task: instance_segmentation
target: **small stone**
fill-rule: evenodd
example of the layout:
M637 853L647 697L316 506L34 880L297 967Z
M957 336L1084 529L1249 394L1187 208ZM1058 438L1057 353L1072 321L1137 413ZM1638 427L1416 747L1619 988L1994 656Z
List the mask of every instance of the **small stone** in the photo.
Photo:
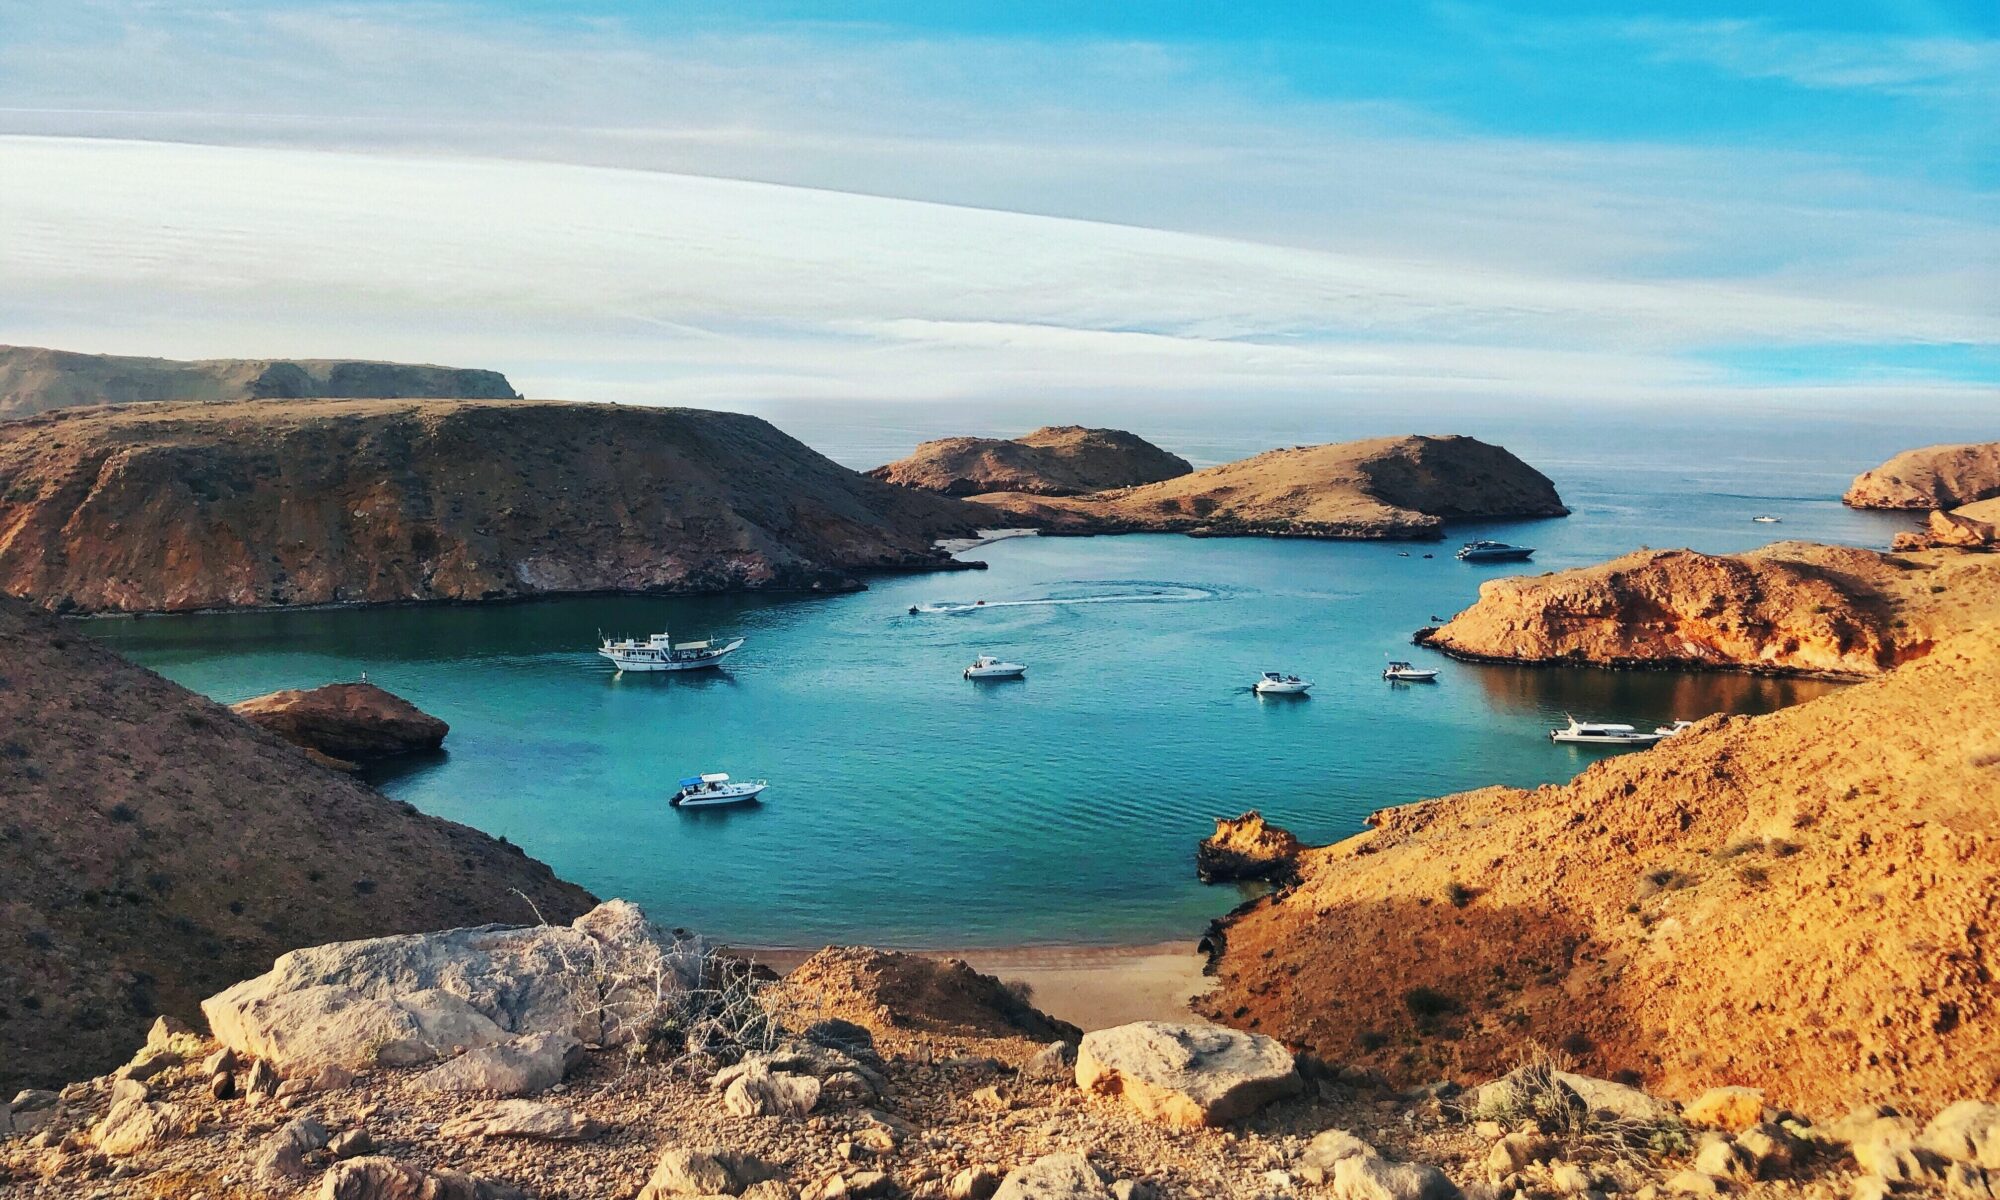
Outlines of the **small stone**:
M985 1108L996 1111L1006 1111L1013 1107L1012 1102L998 1084L978 1088L970 1095L973 1102Z
M275 1096L280 1082L278 1074L267 1060L259 1059L252 1064L242 1087L243 1094L247 1102L255 1104Z
M436 1091L489 1093L502 1096L521 1096L539 1093L560 1082L581 1053L581 1042L566 1033L545 1032L515 1037L500 1043L476 1049L427 1070L417 1078L418 1086Z
M1427 1164L1399 1163L1372 1156L1351 1156L1340 1160L1333 1168L1331 1191L1336 1200L1460 1200L1462 1193L1438 1168Z
M1373 1146L1349 1132L1341 1129L1328 1129L1318 1134L1308 1143L1299 1160L1301 1165L1316 1168L1324 1172L1331 1172L1338 1161L1350 1157L1375 1157L1379 1154Z
M1046 1155L1009 1172L994 1194L993 1200L1104 1200L1110 1193L1086 1158L1072 1151Z
M1071 1082L1075 1079L1074 1066L1077 1048L1067 1041L1056 1041L1046 1045L1023 1063L1018 1071L1021 1079L1042 1082Z
M305 1156L327 1145L329 1136L325 1127L311 1117L300 1117L292 1120L264 1140L253 1163L253 1174L265 1184L280 1185L298 1181L306 1175Z
M1670 1195L1712 1196L1721 1194L1722 1186L1717 1179L1699 1171L1683 1170L1666 1181L1666 1189Z
M317 1200L525 1200L525 1193L506 1184L453 1171L429 1171L385 1157L371 1156L342 1161L324 1173Z
M1549 1143L1538 1134L1514 1133L1504 1137L1494 1144L1487 1157L1486 1166L1488 1177L1495 1180L1525 1170L1528 1165L1547 1156L1549 1152Z
M743 1200L797 1200L797 1192L789 1185L777 1179L759 1180L748 1186L741 1194Z
M1002 1177L998 1171L988 1166L976 1166L963 1169L953 1176L946 1189L948 1200L990 1200L1000 1185Z
M213 1075L209 1081L208 1090L211 1097L219 1101L227 1100L235 1096L236 1092L235 1077L227 1072L220 1072Z
M1474 1124L1474 1132L1476 1136L1488 1141L1497 1140L1505 1135L1505 1129L1499 1122L1491 1120L1481 1120Z
M114 1073L114 1079L147 1080L172 1067L179 1065L182 1060L180 1055L172 1050L162 1047L145 1050Z
M795 1119L805 1117L817 1105L821 1092L820 1081L810 1076L774 1072L758 1064L739 1075L729 1083L724 1095L724 1105L730 1113L743 1117L776 1115Z
M717 1150L699 1150L680 1147L670 1147L663 1150L656 1161L653 1172L637 1200L659 1200L674 1196L706 1196L736 1194L753 1183L770 1179L775 1173L769 1165L754 1157Z
M234 1049L224 1046L206 1057L202 1062L200 1068L202 1074L211 1077L220 1073L234 1073L239 1067L239 1059Z
M1550 1168L1550 1183L1557 1191L1566 1195L1577 1195L1590 1191L1594 1181L1588 1172L1576 1164L1569 1162L1557 1162Z
M145 1084L137 1080L122 1078L113 1080L110 1090L110 1103L113 1107L126 1102L138 1102L150 1099L150 1091Z
M1724 1136L1712 1135L1703 1141L1693 1161L1694 1169L1709 1176L1742 1181L1746 1181L1755 1177L1754 1161L1749 1154Z
M107 1156L122 1157L160 1146L175 1137L184 1124L181 1114L171 1105L157 1104L141 1099L128 1098L114 1103L92 1132L97 1149Z
M1794 1165L1799 1147L1798 1140L1780 1124L1762 1124L1744 1132L1737 1137L1736 1144L1749 1157L1754 1175L1758 1178L1767 1180L1784 1178L1789 1175Z
M1689 1125L1727 1130L1733 1132L1747 1129L1762 1122L1764 1107L1762 1090L1734 1086L1711 1088L1684 1107L1682 1117Z
M847 1020L833 1018L819 1021L807 1027L802 1037L811 1044L835 1050L850 1056L872 1058L876 1052L873 1033L865 1027Z
M375 1148L372 1138L366 1129L356 1128L344 1131L334 1136L329 1142L327 1148L332 1157L339 1161L368 1154Z
M1158 1190L1149 1182L1142 1180L1126 1180L1115 1181L1111 1186L1110 1190L1114 1200L1157 1200Z
M1172 1126L1186 1127L1223 1124L1254 1112L1274 1100L1297 1092L1302 1085L1289 1050L1268 1036L1219 1027L1151 1022L1139 1022L1085 1034L1078 1051L1075 1080L1083 1090L1117 1096L1144 1115Z
M56 1092L44 1089L24 1089L15 1095L9 1107L16 1113L45 1110L54 1107L59 1098Z

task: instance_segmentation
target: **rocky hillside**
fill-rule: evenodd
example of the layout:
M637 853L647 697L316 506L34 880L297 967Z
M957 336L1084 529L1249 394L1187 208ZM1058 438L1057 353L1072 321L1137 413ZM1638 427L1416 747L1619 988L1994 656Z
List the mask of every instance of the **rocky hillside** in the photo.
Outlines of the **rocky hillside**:
M856 587L855 571L956 566L932 542L941 535L971 531L976 512L958 501L880 484L839 466L755 417L705 411L529 401L315 400L143 406L73 410L0 424L0 590L61 611L165 611L309 604L492 599L603 591L659 592Z
M78 353L35 347L0 346L0 421L61 408L153 401L219 401L329 397L361 398L372 397L514 399L516 392L503 374L489 370L355 360L216 359L191 361Z
M1524 1038L1564 1049L1593 1074L1628 1072L1666 1095L1687 1096L1714 1084L1756 1083L1776 1104L1819 1113L1888 1098L1938 1106L1960 1098L2000 1099L2000 996L1990 931L2000 919L2000 625L1964 634L1886 676L1766 717L1709 719L1653 749L1595 764L1570 784L1526 791L1498 786L1375 813L1367 832L1299 858L1300 884L1228 920L1210 1014L1337 1060L1373 1064L1403 1080L1474 1077L1505 1067Z
M1563 516L1567 513L1550 480L1504 449L1464 436L1409 436L1278 450L1149 485L1074 497L1050 497L1013 493L981 495L977 502L1005 513L1005 519L1064 533L1180 532L1217 536L1250 535L1338 538L1438 538L1447 519Z
M0 599L0 880L0 1091L83 1078L122 1061L157 1012L194 1018L201 999L293 947L384 933L525 917L530 913L516 888L553 918L581 912L591 898L516 849L465 827L431 818L312 762L300 751L206 700L100 648L82 632L13 602Z
M2000 495L2000 442L1934 446L1902 452L1878 467L1857 476L1842 499L1850 507L1878 509L1947 509Z
M1067 496L1153 483L1190 473L1190 463L1132 434L1118 430L1051 425L1017 439L958 437L922 442L910 456L868 472L872 477L894 484L959 496L1001 492Z
M1645 550L1594 567L1488 581L1477 602L1439 629L1419 633L1419 641L1457 657L1481 661L1718 669L1847 677L1868 677L1926 653L1938 639L2000 616L2000 559L1950 550L1891 555L1863 549L1784 541L1741 555L1709 555L1687 550Z

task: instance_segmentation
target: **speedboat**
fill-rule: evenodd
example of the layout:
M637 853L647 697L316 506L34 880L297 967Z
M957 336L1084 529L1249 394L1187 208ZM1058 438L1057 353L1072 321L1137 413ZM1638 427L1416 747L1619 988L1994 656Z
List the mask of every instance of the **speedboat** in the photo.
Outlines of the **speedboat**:
M1752 521L1756 523L1780 523L1782 519L1776 516L1768 515L1753 516Z
M964 670L963 677L970 680L998 679L1019 679L1024 677L1026 666L1022 664L1007 662L990 655L979 655L974 662Z
M620 671L681 671L715 667L744 644L744 639L739 638L720 644L709 640L675 643L667 632L650 635L646 640L602 638L597 654L615 664Z
M1668 735L1658 732L1641 732L1627 724L1592 722L1581 722L1565 713L1569 722L1566 728L1549 730L1550 741L1557 743L1627 747L1651 746Z
M1435 682L1439 674L1436 669L1417 669L1409 662L1391 661L1383 673L1383 678L1390 681L1413 682Z
M669 803L676 807L689 808L731 805L755 801L768 786L766 780L733 781L727 773L706 773L680 780L678 789L670 798Z
M1304 695L1313 684L1294 674L1265 671L1252 687L1257 694L1272 695Z
M1684 720L1677 720L1667 725L1656 726L1654 732L1664 738L1678 734L1692 727L1695 722Z
M1534 548L1517 546L1495 541L1479 540L1467 544L1454 554L1457 559L1469 563L1516 561L1527 561L1534 552Z

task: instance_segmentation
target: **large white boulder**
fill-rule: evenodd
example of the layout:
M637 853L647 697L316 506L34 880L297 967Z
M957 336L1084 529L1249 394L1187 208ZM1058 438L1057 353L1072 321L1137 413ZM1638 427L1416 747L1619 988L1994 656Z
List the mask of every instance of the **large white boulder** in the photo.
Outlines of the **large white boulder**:
M1142 1022L1086 1033L1078 1049L1075 1080L1083 1090L1118 1096L1149 1118L1184 1127L1222 1124L1255 1111L1269 1102L1297 1091L1300 1085L1292 1054L1273 1038L1216 1026Z
M268 1060L286 1075L330 1064L356 1069L423 1064L532 1033L561 1033L584 1043L610 1045L645 1039L665 1003L699 982L704 950L697 939L677 939L653 926L636 906L614 899L565 926L484 926L329 944L280 955L270 971L210 997L202 1006L215 1038L236 1051Z

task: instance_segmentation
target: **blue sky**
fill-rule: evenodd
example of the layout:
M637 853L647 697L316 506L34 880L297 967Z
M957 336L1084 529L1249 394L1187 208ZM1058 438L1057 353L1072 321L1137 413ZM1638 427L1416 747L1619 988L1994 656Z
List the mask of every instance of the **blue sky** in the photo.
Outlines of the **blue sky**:
M547 3L0 0L0 339L168 354L354 353L493 362L547 394L702 402L858 397L964 400L1056 390L1211 401L1231 394L1816 404L2000 404L2000 7L1992 4L1393 4ZM365 275L338 237L371 239Z

